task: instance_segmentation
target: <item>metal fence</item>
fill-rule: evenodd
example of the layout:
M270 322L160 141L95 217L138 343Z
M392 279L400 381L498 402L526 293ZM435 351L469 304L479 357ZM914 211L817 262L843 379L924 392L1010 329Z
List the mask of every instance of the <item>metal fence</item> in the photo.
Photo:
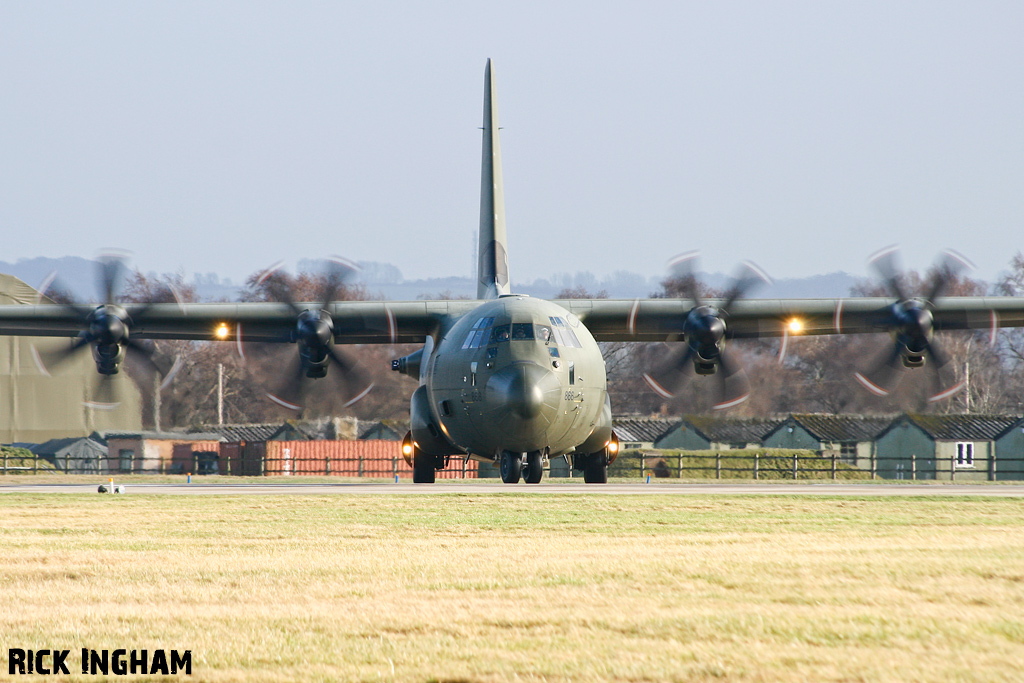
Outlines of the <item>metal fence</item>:
M361 457L246 457L244 453L239 457L230 458L204 452L193 452L190 464L179 461L128 460L119 456L102 456L91 458L28 456L4 456L0 462L0 475L60 473L65 474L107 475L144 474L148 475L171 474L250 476L330 476L368 478L412 478L412 470L401 456L377 458ZM477 478L477 462L453 458L447 469L437 472L438 479Z
M915 457L884 458L873 455L864 462L855 462L835 452L760 450L745 451L651 452L626 451L609 468L609 476L636 479L654 478L780 480L870 480L879 479L896 480L1001 481L1024 480L1024 459L987 459L976 466L965 466L955 458L927 459ZM204 452L194 452L190 463L129 461L119 456L102 456L88 459L69 457L50 458L34 455L12 455L5 450L0 463L0 475L55 473L78 474L175 474L255 476L333 476L367 478L411 478L412 470L402 457L319 457L315 458L287 457L230 458ZM453 457L447 468L436 473L442 479L497 477L497 467ZM553 458L545 469L546 476L553 478L581 478L581 473L571 469L563 458Z
M881 457L873 453L868 457L856 458L834 451L819 452L775 449L752 449L731 451L662 452L625 451L609 468L609 476L628 477L743 479L760 480L782 479L875 480L960 480L991 481L1024 479L1024 459L989 459L969 465L959 462L956 456L945 458L919 458L915 455L896 457Z

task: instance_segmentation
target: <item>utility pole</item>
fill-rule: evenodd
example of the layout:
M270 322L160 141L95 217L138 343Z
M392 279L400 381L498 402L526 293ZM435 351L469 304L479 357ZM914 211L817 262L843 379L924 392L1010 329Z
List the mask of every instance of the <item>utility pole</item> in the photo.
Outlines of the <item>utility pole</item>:
M154 429L159 434L161 430L161 379L159 373L154 373L153 415Z
M224 423L223 418L223 391L224 387L223 364L218 364L218 425L222 427Z
M969 361L965 361L965 387L966 395L965 400L966 412L970 413L972 408L970 378L970 366Z

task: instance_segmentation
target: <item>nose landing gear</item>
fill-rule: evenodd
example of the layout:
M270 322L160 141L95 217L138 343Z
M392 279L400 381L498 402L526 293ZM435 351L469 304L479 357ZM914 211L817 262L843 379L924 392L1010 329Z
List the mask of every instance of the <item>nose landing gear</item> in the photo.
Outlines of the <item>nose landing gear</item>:
M507 451L502 451L499 460L499 466L501 478L504 483L511 484L518 483L521 477L527 484L537 484L541 482L543 475L543 452L535 451L524 454Z
M527 464L523 473L524 479L527 484L537 484L541 482L543 471L543 459L541 451L535 451L527 454Z
M522 472L522 454L507 451L503 451L500 456L499 468L502 481L507 484L515 484L519 482Z

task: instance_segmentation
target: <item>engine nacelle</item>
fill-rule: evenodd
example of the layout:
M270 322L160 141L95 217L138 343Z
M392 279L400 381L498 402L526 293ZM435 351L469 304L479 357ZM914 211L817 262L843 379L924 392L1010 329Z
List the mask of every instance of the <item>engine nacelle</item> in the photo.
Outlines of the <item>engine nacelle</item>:
M717 367L716 361L705 361L695 354L694 359L694 370L696 374L706 376L715 374Z
M315 311L306 310L301 313L297 319L296 326L292 333L292 338L297 344L305 375L310 378L322 378L326 376L330 360L328 350L334 345L334 329L332 317L325 310Z
M691 310L684 322L684 336L693 353L693 362L695 373L699 375L713 375L717 369L717 365L726 331L726 325L718 310L709 306L698 306Z
M113 375L118 373L120 365L124 361L126 354L126 347L120 344L94 344L92 347L92 352L98 373L105 375Z

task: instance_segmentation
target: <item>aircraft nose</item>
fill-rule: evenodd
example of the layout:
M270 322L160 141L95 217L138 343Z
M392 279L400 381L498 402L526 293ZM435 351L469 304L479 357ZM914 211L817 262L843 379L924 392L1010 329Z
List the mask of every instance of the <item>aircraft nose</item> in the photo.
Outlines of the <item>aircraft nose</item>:
M487 383L487 391L491 401L524 420L531 420L539 416L545 408L557 410L560 391L561 387L556 376L548 370L536 364L521 362L509 366L494 374Z

